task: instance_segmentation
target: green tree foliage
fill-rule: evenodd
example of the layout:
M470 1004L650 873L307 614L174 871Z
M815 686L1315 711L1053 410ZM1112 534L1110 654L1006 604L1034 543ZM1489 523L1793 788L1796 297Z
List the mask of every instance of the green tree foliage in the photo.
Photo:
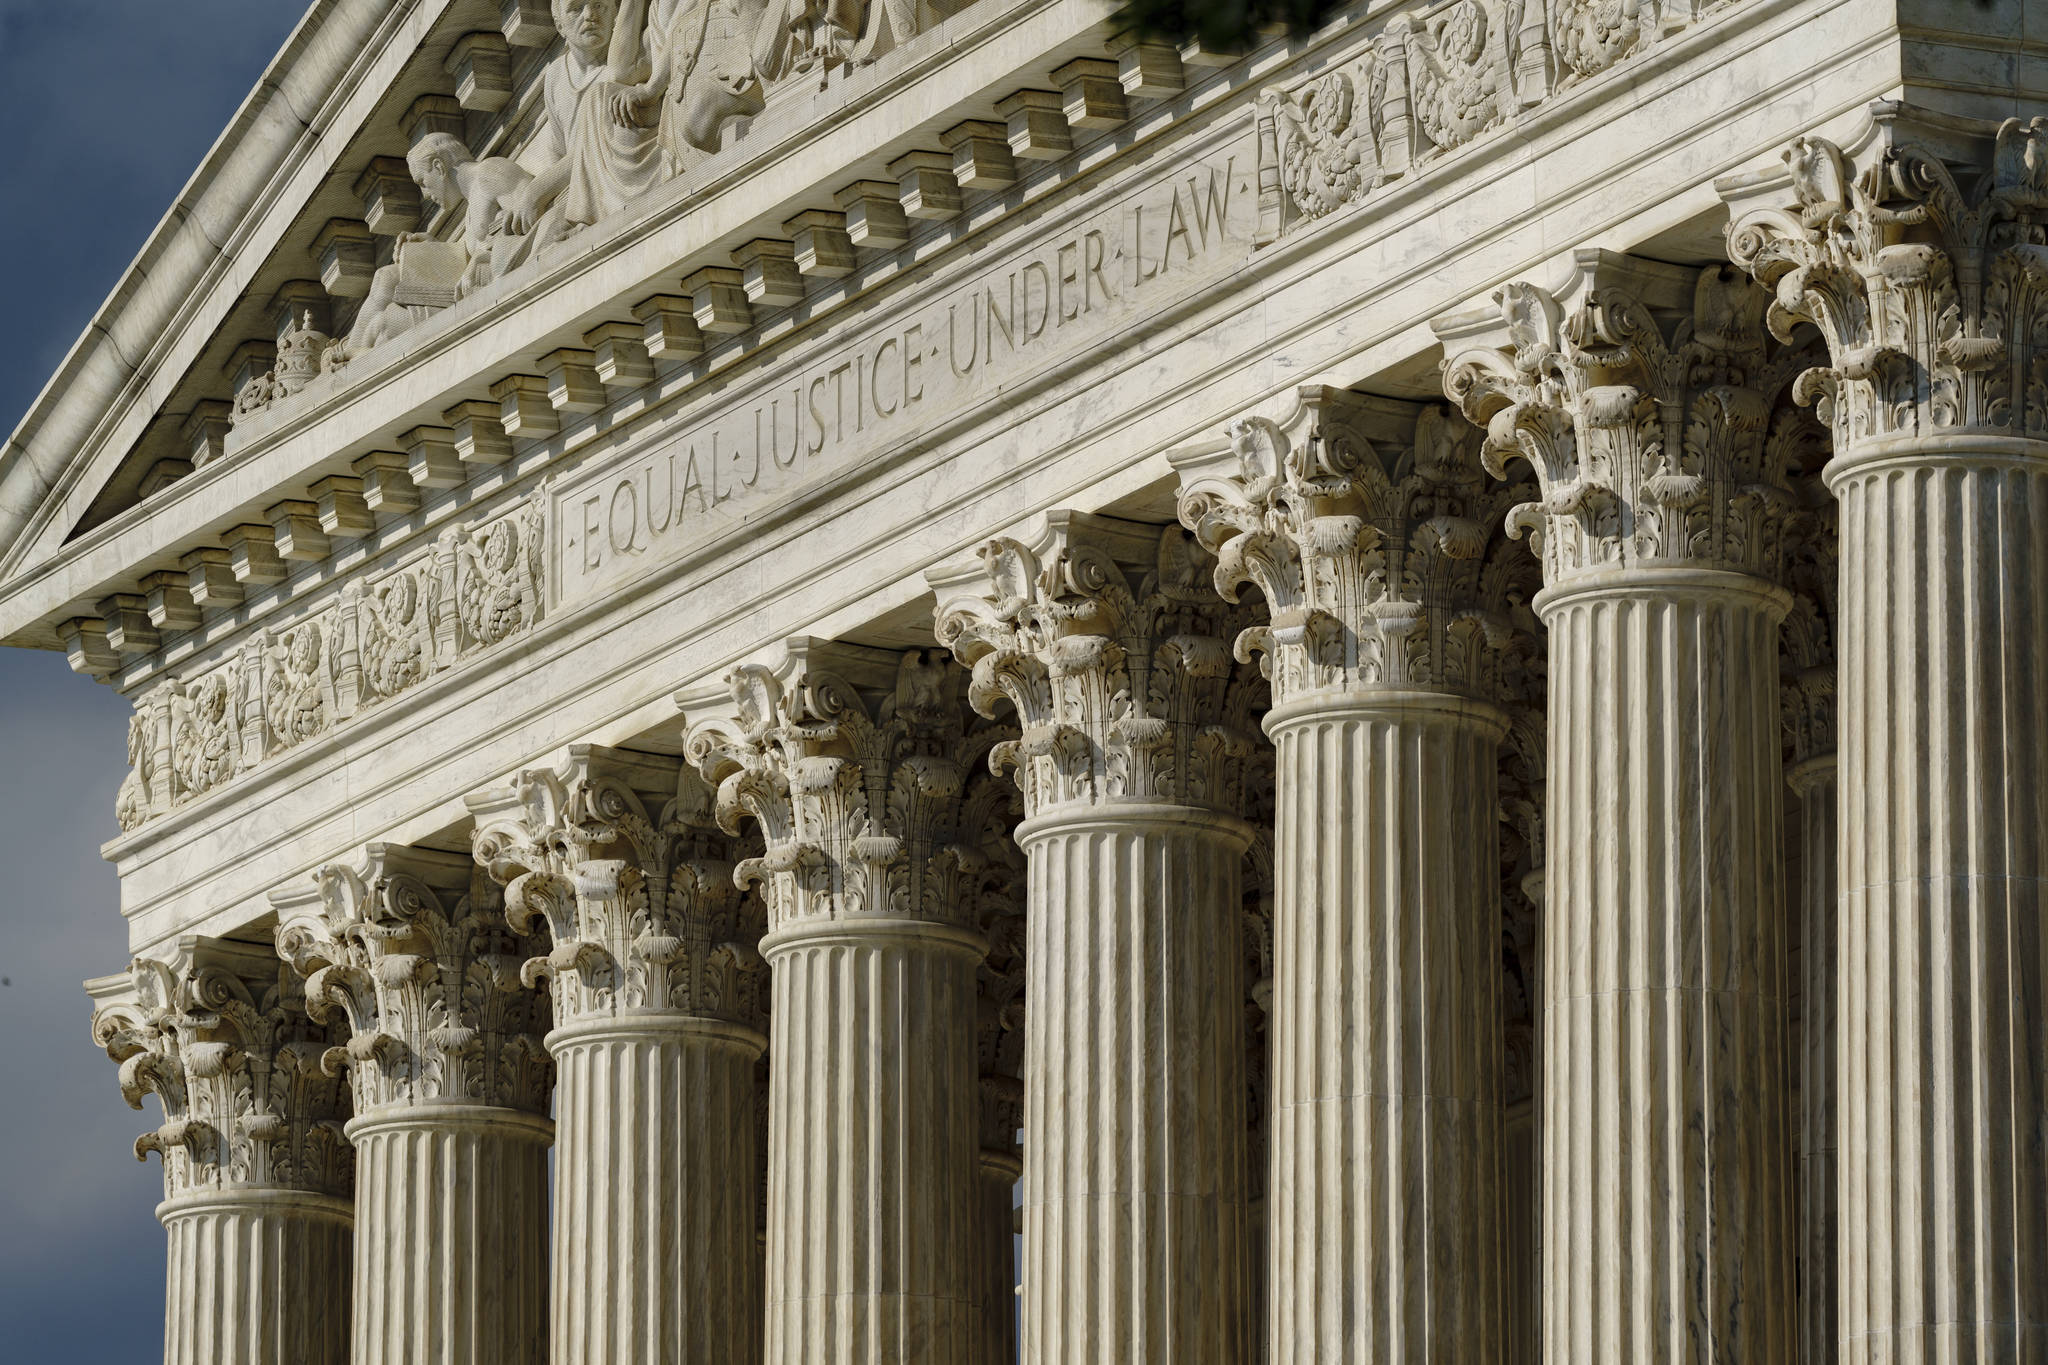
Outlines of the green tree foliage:
M1257 44L1265 30L1279 26L1298 34L1320 27L1339 6L1336 0L1127 0L1118 17L1127 28L1143 35L1180 42L1196 38L1205 49L1221 52L1242 52Z

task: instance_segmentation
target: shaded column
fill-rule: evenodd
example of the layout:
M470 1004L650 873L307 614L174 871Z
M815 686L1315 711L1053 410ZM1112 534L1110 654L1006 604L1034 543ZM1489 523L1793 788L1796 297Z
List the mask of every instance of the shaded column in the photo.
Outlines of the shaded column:
M957 575L938 574L940 637L974 668L973 704L986 715L1013 705L1022 736L997 752L998 763L1015 768L1027 815L1017 832L1029 865L1022 1359L1050 1365L1242 1365L1248 1353L1245 1204L1246 1145L1240 865L1250 832L1240 816L1256 694L1228 653L1236 621L1204 582L1205 559L1182 531L1056 512L1033 542L995 541Z
M1838 573L1834 504L1831 500L1803 517L1789 578L1794 600L1783 630L1781 659L1787 781L1798 800L1795 826L1797 874L1790 886L1800 940L1799 1025L1794 1062L1798 1070L1797 1181L1800 1282L1799 1316L1800 1361L1834 1363L1839 1356L1837 1096L1839 872L1834 635Z
M549 980L555 1026L544 1040L557 1066L551 1365L716 1365L759 1358L762 1336L762 1267L756 1236L755 1065L765 1046L759 903L734 885L733 839L716 827L710 786L677 759L575 745L554 768L523 771L510 786L470 796L476 860L506 887L508 920L517 931L544 925L552 950L527 965L524 976Z
M1547 585L1534 604L1548 627L1550 680L1543 1028L1543 1358L1553 1364L1720 1360L1762 1365L1793 1360L1795 1283L1790 1192L1777 637L1789 597L1777 583L1790 504L1783 473L1800 443L1819 439L1796 410L1778 401L1805 358L1773 350L1762 333L1763 297L1726 267L1697 272L1609 261L1598 263L1571 315L1535 286L1510 285L1500 294L1503 350L1485 346L1452 357L1446 388L1487 431L1489 460L1527 459L1542 496L1509 514L1509 528L1532 535Z
M1816 326L1827 356L1801 383L1835 438L1826 477L1839 513L1837 1053L1839 1358L1845 1364L2048 1360L2048 944L2041 923L2048 858L2048 466L2048 396L2040 382L2048 335L2047 124L2011 121L1969 150L1949 123L1891 109L1856 166L1829 142L1803 138L1785 154L1791 183L1729 182L1737 213L1728 238L1734 259L1775 292L1774 327ZM1931 147L1972 151L1971 163L1951 170Z
M1266 621L1239 641L1239 653L1267 653L1274 704L1264 723L1277 748L1273 1018L1272 1176L1268 1194L1270 1359L1286 1365L1334 1359L1422 1361L1497 1358L1501 1349L1499 904L1497 746L1507 726L1498 704L1500 650L1513 632L1488 562L1522 554L1497 529L1508 496L1479 468L1476 431L1440 407L1419 408L1319 387L1302 390L1286 423L1252 417L1233 425L1229 452L1181 459L1180 517L1219 557L1218 588L1258 584Z
M964 723L961 672L933 652L893 653L809 640L790 641L774 668L747 664L729 675L723 697L685 698L691 759L718 785L718 813L728 830L750 817L761 827L766 854L739 865L741 883L764 882L771 914L763 951L772 968L766 1358L774 1365L965 1365L976 1358L981 1297L976 969L984 954L980 873L1007 827L970 828L969 815L989 808L970 798L996 732Z
M331 1034L308 1017L299 978L267 951L201 938L172 965L138 958L126 978L103 982L93 1036L121 1066L121 1092L138 1109L146 1092L159 1097L165 1122L135 1144L139 1160L155 1151L163 1160L166 1196L157 1211L168 1237L164 1346L165 1365L341 1365L349 1355L353 1153L340 1134L349 1104L344 1085L321 1069Z
M521 982L521 968L542 946L508 928L493 888L465 856L373 843L352 863L327 865L302 889L274 892L280 953L307 976L306 999L317 1017L345 1016L350 1036L329 1058L349 1070L355 1109L346 1131L357 1152L351 1360L357 1365L538 1365L546 1359L549 1102L554 1073L540 1041L549 1020L546 1000Z

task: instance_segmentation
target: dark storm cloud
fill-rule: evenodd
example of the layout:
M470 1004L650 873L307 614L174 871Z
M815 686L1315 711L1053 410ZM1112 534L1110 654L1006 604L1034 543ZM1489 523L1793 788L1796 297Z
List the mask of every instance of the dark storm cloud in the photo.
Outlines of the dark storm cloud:
M138 1365L161 1353L163 1238L151 1212L162 1191L158 1167L133 1160L133 1136L159 1121L154 1101L139 1115L120 1101L113 1065L91 1045L82 979L123 969L128 955L115 875L97 847L116 832L111 810L124 765L126 704L109 690L71 673L61 656L0 650L0 972L10 983L0 995L0 1359L86 1365ZM0 0L0 128L8 132L9 156L0 165L0 257L8 276L0 324L0 430L10 432L161 217L305 8L293 0Z

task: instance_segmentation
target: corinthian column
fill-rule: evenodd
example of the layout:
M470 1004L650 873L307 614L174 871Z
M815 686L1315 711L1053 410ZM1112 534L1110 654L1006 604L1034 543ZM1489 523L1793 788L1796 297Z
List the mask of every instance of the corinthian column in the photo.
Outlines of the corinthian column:
M981 879L996 832L971 826L973 774L998 734L964 726L959 671L926 650L896 654L802 639L790 642L777 668L745 665L728 676L724 707L690 696L690 757L718 786L718 817L729 831L751 816L765 837L766 855L740 864L740 883L767 883L770 928L761 948L772 969L766 1360L772 1365L968 1365L977 1359L979 1115L975 968L983 957Z
M1264 722L1277 747L1271 1176L1268 1193L1270 1360L1281 1365L1339 1360L1425 1362L1498 1360L1502 1347L1500 1260L1501 1072L1497 746L1507 726L1498 704L1498 650L1510 633L1504 602L1488 586L1489 558L1504 559L1495 503L1505 499L1478 465L1476 432L1440 408L1414 409L1320 387L1303 390L1287 424L1252 418L1234 424L1228 453L1181 459L1180 519L1219 555L1216 584L1229 597L1248 581L1260 587L1267 621L1240 638L1239 654L1266 653L1274 703Z
M553 1073L539 1040L547 1025L546 999L521 985L520 968L539 946L508 928L490 885L464 856L372 843L355 862L322 867L307 890L273 891L279 951L307 977L306 999L316 1018L345 1016L350 1037L326 1059L350 1072L355 1112L345 1131L355 1146L357 1173L352 1336L354 1365L539 1365L545 1358L548 1105Z
M1527 284L1499 294L1506 345L1452 357L1446 389L1487 432L1486 455L1497 473L1515 457L1534 466L1542 497L1509 513L1510 530L1530 533L1547 585L1535 601L1550 641L1543 1028L1543 1358L1552 1365L1718 1361L1784 1365L1794 1356L1777 637L1789 597L1777 583L1790 501L1783 470L1811 434L1801 415L1775 401L1803 361L1766 345L1757 291L1724 267L1699 273L1602 263L1568 321L1557 300Z
M577 745L554 769L522 772L510 787L472 796L476 858L506 889L507 919L518 932L544 922L552 951L526 964L523 975L550 981L555 1026L545 1040L558 1072L551 1365L716 1365L760 1359L761 1261L756 1235L755 1063L765 1046L757 899L743 898L733 879L732 840L714 824L712 791L694 771L673 760Z
M1204 583L1204 560L1180 531L1062 512L1031 545L1004 539L983 548L983 567L937 575L941 638L974 667L973 705L989 715L1007 698L1022 724L1022 739L997 751L999 764L1016 766L1027 816L1016 832L1028 860L1022 1360L1052 1365L1243 1365L1248 1353L1240 864L1251 833L1239 815L1252 732L1252 687L1236 679L1229 651L1236 620Z
M2041 919L2048 860L2048 596L2048 276L2048 126L2008 121L1959 175L1922 147L1899 121L1881 128L1860 175L1833 144L1803 139L1786 154L1792 182L1730 184L1730 194L1763 188L1779 202L1737 219L1729 234L1733 257L1775 291L1772 327L1817 326L1830 358L1800 382L1835 436L1826 478L1840 505L1838 1046L1840 1357L1846 1363L2035 1361L2048 1358L2048 950ZM1945 118L1929 131L1949 143L1956 126Z
M186 941L177 967L146 959L135 961L127 978L109 981L94 1019L94 1037L121 1066L121 1091L134 1108L153 1092L163 1105L164 1123L135 1144L139 1160L153 1150L163 1159L166 1198L157 1211L169 1237L164 1356L167 1365L340 1365L347 1359L353 1154L340 1133L348 1103L341 1084L321 1068L329 1032L309 1019L297 979L268 952L210 940Z

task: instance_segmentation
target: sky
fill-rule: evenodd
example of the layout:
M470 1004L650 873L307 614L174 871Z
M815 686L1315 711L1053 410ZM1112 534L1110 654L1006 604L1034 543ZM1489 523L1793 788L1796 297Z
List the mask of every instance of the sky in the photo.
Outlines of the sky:
M163 1191L159 1166L134 1161L133 1138L159 1122L154 1099L138 1114L120 1099L114 1064L92 1045L82 979L124 970L128 957L115 874L98 849L115 832L114 798L125 768L126 703L109 689L71 672L61 654L0 649L0 1106L0 1360L68 1365L142 1365L161 1356L164 1240L152 1212ZM11 265L0 324L0 432L12 431L306 8L299 0L0 0L0 129L8 130L9 162L0 172L0 258Z

